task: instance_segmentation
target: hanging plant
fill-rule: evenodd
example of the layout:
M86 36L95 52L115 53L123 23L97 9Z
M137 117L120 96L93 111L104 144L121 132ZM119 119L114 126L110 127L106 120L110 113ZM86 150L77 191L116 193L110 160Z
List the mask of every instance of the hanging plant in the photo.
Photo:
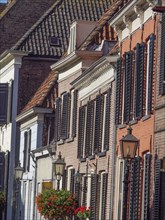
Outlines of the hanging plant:
M75 208L76 210L76 204L77 206L76 200L72 194L68 191L64 190L57 191L53 189L49 189L44 191L36 197L36 200L37 208L42 217L43 215L45 219L51 220L55 220L66 219L66 217L69 219L71 219L74 214Z
M90 208L87 208L86 206L82 206L80 207L75 210L75 214L78 218L82 219L86 219L90 217Z

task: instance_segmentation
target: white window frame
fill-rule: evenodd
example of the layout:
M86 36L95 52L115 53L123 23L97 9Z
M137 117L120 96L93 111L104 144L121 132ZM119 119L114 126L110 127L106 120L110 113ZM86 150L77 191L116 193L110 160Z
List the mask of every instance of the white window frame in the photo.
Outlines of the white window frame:
M94 100L94 107L93 120L93 130L92 139L93 137L92 144L92 155L94 155L94 141L95 137L94 139L95 131L95 123L96 109L96 100Z
M114 219L122 220L122 213L123 197L123 188L124 172L124 168L125 162L122 158L121 160L118 156L116 164L117 165L116 168L116 172L115 189L115 199L116 197L115 206ZM119 188L121 185L121 193L119 189ZM119 200L121 205L119 208ZM119 209L120 207L120 211Z
M74 95L75 90L71 90L70 95L70 103L71 101L70 108L70 119L69 134L69 138L72 138L73 134L72 135L73 121L73 112L74 108L73 110L74 106L74 97L75 93Z
M102 203L103 189L103 174L107 173L104 171L100 173L100 196L99 201L100 199L99 205L100 203L99 210L99 219L103 219L101 218L102 216L101 217L102 209Z
M85 117L84 130L84 134L83 147L83 158L85 158L85 150L86 144L85 146L86 136L86 128L87 122L86 124L87 116L87 105L85 105Z
M75 51L76 47L76 22L74 22L70 28L70 37L69 41L68 54L73 53L71 52Z
M71 178L71 170L75 168L71 167L68 167L67 172L67 190L70 191L71 189L70 190Z
M104 94L104 100L103 115L103 120L102 135L102 143L101 152L105 151L104 150L104 146L105 132L105 128L106 114L106 110L107 98L107 94L108 93Z
M149 54L150 40L150 38L147 43L147 62L146 77L146 102L145 109L146 107L145 114L146 115L148 115L148 87L149 73L149 61L150 63Z

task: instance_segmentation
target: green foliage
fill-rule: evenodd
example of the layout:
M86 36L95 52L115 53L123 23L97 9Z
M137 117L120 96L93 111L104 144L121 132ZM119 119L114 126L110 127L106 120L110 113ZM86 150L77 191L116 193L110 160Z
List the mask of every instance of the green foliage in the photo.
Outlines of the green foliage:
M74 214L75 209L77 204L76 205L76 201L74 197L69 191L63 190L57 191L53 189L49 189L44 191L36 197L36 201L38 210L41 215L41 216L45 216L43 217L50 220L56 219L55 220L61 219L65 219L65 217L71 218Z
M82 206L80 207L75 210L75 214L78 218L83 219L85 219L90 217L90 208L87 208L86 206Z

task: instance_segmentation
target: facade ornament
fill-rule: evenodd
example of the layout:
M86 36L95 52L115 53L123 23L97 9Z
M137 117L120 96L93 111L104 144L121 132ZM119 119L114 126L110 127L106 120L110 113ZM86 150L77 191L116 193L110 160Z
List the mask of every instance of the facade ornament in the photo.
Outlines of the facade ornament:
M140 19L140 23L141 27L142 28L144 20L144 12L142 8L143 7L138 6L140 5L135 5L134 8L135 13L136 13L138 18Z
M132 21L129 17L124 15L123 17L123 21L126 26L126 27L129 31L129 35L131 35L132 31Z
M157 1L151 0L146 0L148 3L150 7L154 7L155 6L155 2Z
M119 45L122 39L122 30L120 26L116 25L112 26L114 27L114 31L116 32L118 36L119 43Z

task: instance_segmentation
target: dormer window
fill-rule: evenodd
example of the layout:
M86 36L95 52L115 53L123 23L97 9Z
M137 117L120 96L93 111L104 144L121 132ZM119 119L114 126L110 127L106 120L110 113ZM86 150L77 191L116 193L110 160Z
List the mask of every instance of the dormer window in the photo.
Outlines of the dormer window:
M68 51L68 54L72 53L76 48L76 22L74 22L70 28L70 39Z

